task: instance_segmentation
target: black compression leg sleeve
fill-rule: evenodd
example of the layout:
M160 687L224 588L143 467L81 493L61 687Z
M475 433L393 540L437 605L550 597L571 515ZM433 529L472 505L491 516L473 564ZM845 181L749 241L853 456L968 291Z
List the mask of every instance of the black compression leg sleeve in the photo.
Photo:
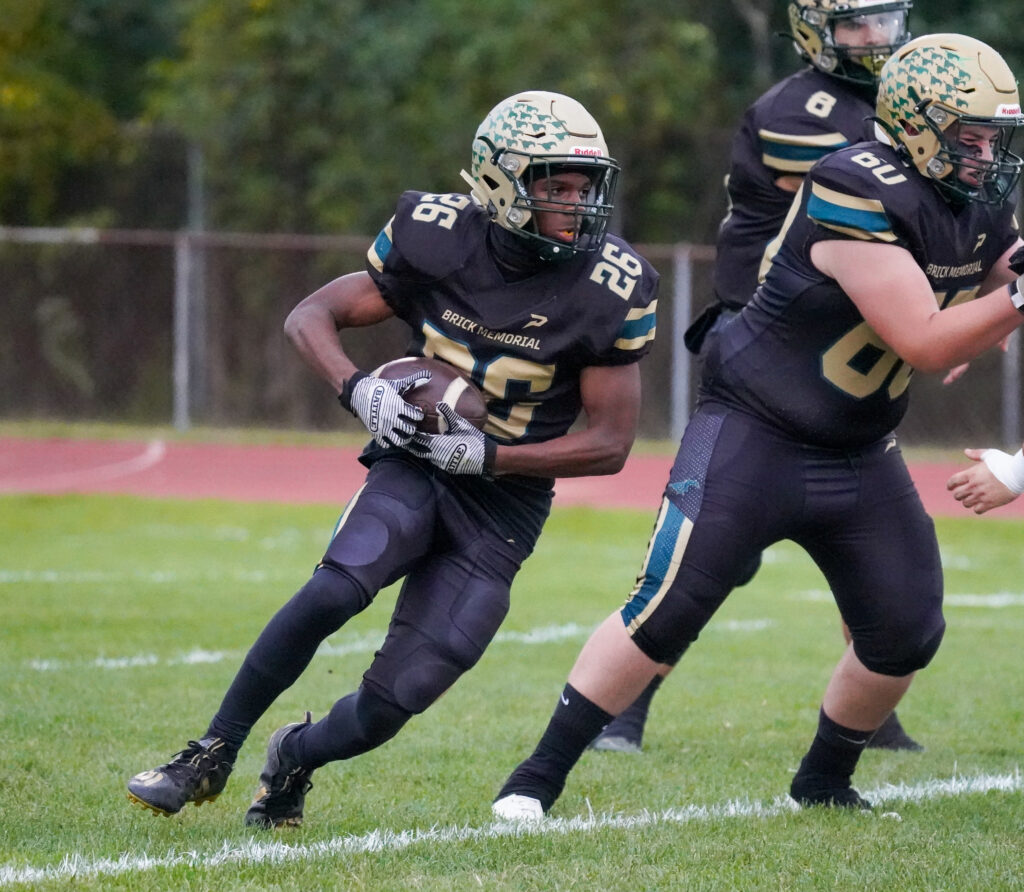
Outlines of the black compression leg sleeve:
M275 614L247 654L205 736L217 736L226 739L229 748L237 752L253 726L280 694L294 683L308 665L321 642L367 605L372 597L350 576L341 569L327 566L317 569L305 586Z

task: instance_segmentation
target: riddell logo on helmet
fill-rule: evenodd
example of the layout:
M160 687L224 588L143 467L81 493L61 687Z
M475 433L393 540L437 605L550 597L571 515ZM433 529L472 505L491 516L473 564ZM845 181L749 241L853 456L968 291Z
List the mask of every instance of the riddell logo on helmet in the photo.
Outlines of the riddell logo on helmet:
M1019 104L1000 104L995 111L995 116L1001 116L1005 115L1012 116L1019 116L1021 113L1021 108Z
M603 153L601 149L597 147L590 147L576 146L571 148L571 155L578 156L603 157Z

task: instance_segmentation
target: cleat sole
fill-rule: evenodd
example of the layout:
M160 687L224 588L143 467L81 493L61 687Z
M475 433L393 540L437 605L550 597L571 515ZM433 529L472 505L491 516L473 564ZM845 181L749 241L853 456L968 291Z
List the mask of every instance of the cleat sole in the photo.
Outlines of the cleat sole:
M126 795L129 802L139 806L149 811L155 815L165 817L170 817L176 813L159 808L141 799L130 792L129 791Z

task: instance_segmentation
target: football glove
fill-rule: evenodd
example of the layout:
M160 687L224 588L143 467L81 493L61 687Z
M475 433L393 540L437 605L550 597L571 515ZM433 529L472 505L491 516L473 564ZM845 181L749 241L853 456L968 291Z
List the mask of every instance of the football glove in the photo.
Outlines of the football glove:
M404 447L416 432L417 423L423 418L423 410L405 401L401 396L412 388L430 379L431 375L426 371L420 371L392 382L358 371L346 382L338 399L341 404L359 418L378 444L383 447Z
M493 465L497 444L456 412L454 408L442 401L436 404L437 412L447 424L447 432L438 434L417 433L411 440L408 448L424 457L434 465L453 475L489 475Z

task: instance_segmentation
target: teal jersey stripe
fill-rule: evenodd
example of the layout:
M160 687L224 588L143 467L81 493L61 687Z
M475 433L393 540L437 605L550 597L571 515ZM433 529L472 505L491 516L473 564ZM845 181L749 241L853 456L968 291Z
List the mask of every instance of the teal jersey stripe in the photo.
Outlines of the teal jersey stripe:
M848 146L849 142L845 141L826 146L808 146L794 145L761 139L762 153L781 160L796 162L813 162L837 150Z
M656 326L656 312L652 311L637 319L633 319L625 321L618 334L618 339L631 340L642 337L650 333Z
M387 234L386 230L381 230L373 245L373 252L382 263L389 253L393 243Z
M850 208L826 200L812 193L809 199L807 209L808 216L818 222L875 233L887 232L892 229L885 212Z

